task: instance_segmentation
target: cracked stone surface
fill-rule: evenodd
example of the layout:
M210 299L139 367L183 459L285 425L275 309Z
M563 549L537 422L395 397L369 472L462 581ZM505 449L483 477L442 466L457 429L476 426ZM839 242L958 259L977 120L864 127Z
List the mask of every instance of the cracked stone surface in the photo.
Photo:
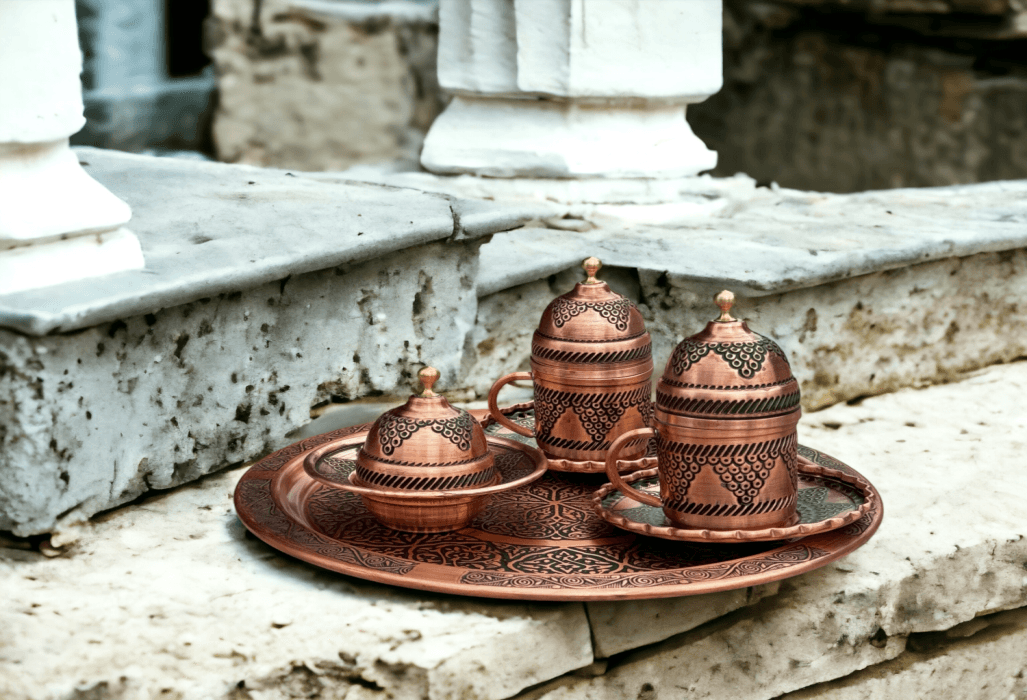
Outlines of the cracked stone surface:
M581 604L532 605L482 602L403 591L328 573L287 558L246 534L232 507L231 494L242 471L237 469L98 518L69 553L54 560L33 552L0 548L0 571L6 600L0 615L0 695L7 700L66 698L251 698L263 700L291 697L433 699L508 697L530 685L587 665L593 661L587 621Z
M912 637L905 653L893 660L868 668L836 681L828 682L781 696L781 700L859 700L893 698L936 698L940 700L1019 700L1027 695L1027 609L1022 608L974 619L945 632Z
M620 656L602 676L591 679L567 677L530 694L551 700L664 697L769 699L897 658L918 639L912 635L950 630L979 616L1027 606L1027 521L1023 520L1022 494L1027 485L1027 415L1022 409L1022 395L1027 386L1027 361L989 368L956 383L871 398L853 406L842 404L805 417L799 428L799 439L856 467L876 484L884 498L885 516L880 530L870 542L837 564L782 582L779 594L660 644ZM937 670L951 684L967 682L957 663Z

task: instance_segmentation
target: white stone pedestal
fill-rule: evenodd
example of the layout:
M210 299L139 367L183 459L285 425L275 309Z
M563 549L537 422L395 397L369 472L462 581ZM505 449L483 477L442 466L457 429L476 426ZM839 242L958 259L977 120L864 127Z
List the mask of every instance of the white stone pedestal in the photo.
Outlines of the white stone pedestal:
M720 89L722 82L721 33L721 0L653 1L605 0L599 5L577 0L441 0L438 80L456 97L430 128L421 156L422 165L432 172L448 174L467 173L492 177L633 178L669 178L693 175L715 167L717 156L696 137L685 120L686 105L700 102Z
M86 174L69 147L69 137L84 125L80 80L81 62L73 0L0 0L0 205L0 295L144 266L142 251L135 235L122 227L131 217L130 207Z

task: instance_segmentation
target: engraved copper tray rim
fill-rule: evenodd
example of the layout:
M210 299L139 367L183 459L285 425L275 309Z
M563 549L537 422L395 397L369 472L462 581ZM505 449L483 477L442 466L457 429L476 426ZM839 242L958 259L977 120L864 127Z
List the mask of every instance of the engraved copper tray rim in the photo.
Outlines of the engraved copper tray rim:
M312 437L279 450L254 464L240 479L233 498L239 519L258 538L283 553L325 569L370 581L430 592L502 599L545 601L601 601L674 597L737 589L788 578L821 567L857 549L877 531L884 513L879 497L861 519L845 527L792 542L784 542L749 555L691 563L675 568L655 568L609 573L566 573L557 570L535 574L513 571L486 571L427 563L372 551L344 539L335 539L314 528L309 521L309 503L320 494L347 494L341 490L328 488L309 478L302 466L307 453L329 442L369 429L367 424ZM709 554L717 551L710 546L641 539L624 531L616 541L629 544L632 550L647 554L653 543L665 543L680 559L696 545ZM609 550L612 546L608 540L574 540L577 546L565 548L572 554L580 550ZM420 536L396 532L396 539L421 537L442 543L474 531L469 528L453 533ZM525 489L538 489L550 482L571 484L559 475L546 475ZM826 455L802 448L823 463L857 473ZM611 527L592 513L588 494L581 497L581 512L589 514L605 527ZM762 547L758 544L741 544L736 547ZM552 549L538 545L528 551ZM493 537L493 541L502 546L503 538ZM359 504L359 496L346 496Z
M334 440L306 454L303 465L305 473L311 478L329 488L338 488L362 495L379 496L414 501L450 500L498 493L523 486L541 477L547 471L547 459L541 451L523 443L500 436L487 435L486 439L490 447L501 446L523 452L535 462L535 469L527 475L489 486L454 490L437 490L405 491L362 486L352 482L353 473L344 481L335 481L316 471L316 464L328 454L363 444L367 430L361 433ZM507 474L500 470L501 475L505 478Z
M605 461L585 460L579 461L547 456L549 470L556 472L588 474L605 474ZM655 456L648 455L637 460L618 460L621 473L656 467L657 463ZM530 401L511 405L500 409L504 415L512 413L534 410L534 402ZM481 420L481 424L486 428L496 425L497 421L487 414Z
M595 512L606 521L622 529L644 535L685 542L706 542L745 543L800 538L837 529L856 521L868 512L879 498L877 491L867 480L838 470L816 465L800 455L799 460L799 475L818 476L840 481L859 490L864 499L859 508L813 523L802 523L790 526L747 530L730 530L694 529L665 525L653 525L632 520L604 506L602 501L608 496L619 491L612 483L605 483L596 493L592 501ZM624 481L630 484L640 480L658 475L658 469L646 469L624 476ZM621 494L623 499L631 499L630 495Z

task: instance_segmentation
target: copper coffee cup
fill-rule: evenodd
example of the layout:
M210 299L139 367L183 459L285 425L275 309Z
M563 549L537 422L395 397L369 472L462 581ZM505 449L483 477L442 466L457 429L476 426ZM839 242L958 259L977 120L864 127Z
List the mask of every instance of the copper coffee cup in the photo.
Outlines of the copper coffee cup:
M793 525L797 520L798 463L796 426L800 417L799 390L783 351L770 339L750 331L745 323L729 316L734 297L727 291L716 296L722 317L709 323L704 331L681 342L672 355L657 388L654 428L627 432L611 445L605 467L611 482L626 495L645 504L662 508L668 520L681 527L698 529L743 530ZM616 467L620 446L655 434L661 498L642 493L623 482Z
M652 413L651 392L652 359L651 340L639 311L629 300L613 292L608 285L594 277L602 263L590 257L583 265L589 276L570 292L555 299L544 312L532 341L531 371L508 374L495 382L488 396L490 414L494 420L513 432L535 439L539 447L548 456L551 471L602 471L605 458L612 441L625 432L649 425ZM498 393L504 385L517 380L534 381L534 430L516 424L498 410ZM641 440L627 445L622 459L631 460L644 456L648 447L647 441Z

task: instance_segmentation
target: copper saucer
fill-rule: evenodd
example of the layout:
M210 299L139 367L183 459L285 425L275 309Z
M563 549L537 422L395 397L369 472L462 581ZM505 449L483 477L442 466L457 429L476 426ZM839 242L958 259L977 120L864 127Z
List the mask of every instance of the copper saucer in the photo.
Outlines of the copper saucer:
M369 426L358 426L307 439L265 457L244 474L235 491L235 505L241 521L261 540L291 556L332 571L372 581L428 591L483 597L547 601L640 599L681 596L741 588L786 578L823 566L858 548L872 536L881 522L880 500L875 500L864 515L848 526L793 542L743 543L726 548L719 544L674 542L643 537L615 528L593 512L590 500L602 480L585 475L547 473L531 484L495 495L470 527L450 533L420 534L397 532L384 527L367 511L358 495L319 483L307 475L302 464L307 454L334 441L360 434ZM832 460L814 456L811 461L830 468Z
M546 459L539 450L523 443L508 439L504 436L487 435L489 449L495 457L495 467L500 476L500 482L489 486L452 490L384 491L379 488L363 486L353 482L357 453L366 438L367 430L363 430L345 437L333 440L309 452L304 459L304 470L309 477L330 487L344 489L353 493L375 496L383 495L407 501L424 501L445 504L447 500L494 494L523 486L541 477L546 472Z
M578 461L548 456L548 470L558 472L588 474L605 474L605 462L588 460ZM501 412L514 422L530 429L534 426L534 402L525 402L502 408ZM647 454L639 460L619 460L620 470L623 473L657 467L655 440L650 440ZM522 436L501 426L487 413L481 421L483 426L491 433L535 447L537 444L534 438Z
M660 508L642 504L621 493L612 484L606 483L593 497L593 507L598 515L608 522L622 529L644 535L685 542L707 542L744 543L799 538L835 530L857 521L870 511L880 499L876 489L855 471L830 457L833 469L811 461L808 455L819 454L800 445L799 458L798 523L791 526L750 530L721 530L681 528L670 523ZM625 476L625 481L645 492L659 495L659 483L656 469L648 469Z

